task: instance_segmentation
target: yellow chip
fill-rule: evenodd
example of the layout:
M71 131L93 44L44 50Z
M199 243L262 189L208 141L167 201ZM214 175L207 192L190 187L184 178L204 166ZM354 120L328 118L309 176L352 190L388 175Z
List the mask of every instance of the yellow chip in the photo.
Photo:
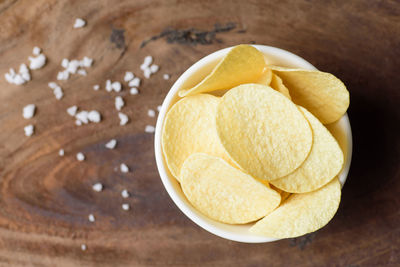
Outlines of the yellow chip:
M260 78L265 68L265 64L264 55L254 47L247 45L238 45L231 49L229 52L213 70L213 71L198 84L192 88L182 90L178 93L180 97L218 90L225 89L229 89L240 84L251 82L253 82Z
M255 84L244 84L229 90L222 98L218 107L216 119L217 132L221 142L232 159L245 171L255 177L266 180L273 180L285 176L293 171L302 164L310 152L312 143L312 132L308 122L295 104L278 92L267 86Z
M310 154L300 167L293 172L286 176L269 182L276 187L285 191L295 193L303 193L313 191L323 186L331 180L340 172L344 160L343 153L334 137L331 134L318 120L318 119L305 109L301 107L299 107L310 124L313 132L313 143Z
M278 208L250 228L250 232L261 235L276 238L288 238L301 236L308 233L316 231L326 225L334 216L339 206L341 194L341 188L338 178L336 178L323 187L315 191L303 194L293 194Z
M269 86L271 82L273 74L271 69L270 68L266 68L260 78L254 83L259 84L260 84L264 85Z
M217 156L229 161L229 157L220 142L216 132L215 121L216 111L220 98L206 94L201 94L184 98L177 102L168 112L164 123L162 135L162 147L165 159L168 167L173 176L179 180L179 175L180 169L185 159L190 155L197 152L203 152L212 155Z
M274 74L272 74L271 77L271 81L270 85L272 88L286 96L288 99L292 99L291 98L288 88L283 84L282 80L278 75Z
M332 74L313 70L288 69L280 67L272 67L274 73L279 75L283 82L288 88L293 101L295 103L304 107L308 110L324 124L328 124L336 121L344 115L349 105L349 93L342 81L341 81Z
M180 176L182 189L187 198L195 208L210 218L224 223L235 224L242 224L254 221L263 217L275 209L280 204L280 195L275 191L265 186L250 176L233 167L223 160L216 157L201 153L197 153L190 156L184 163L182 167Z
M269 187L277 192L281 195L281 203L282 205L283 201L287 199L291 194L291 193L284 191L278 188L271 184L268 184L268 188ZM261 179L260 181L262 181Z

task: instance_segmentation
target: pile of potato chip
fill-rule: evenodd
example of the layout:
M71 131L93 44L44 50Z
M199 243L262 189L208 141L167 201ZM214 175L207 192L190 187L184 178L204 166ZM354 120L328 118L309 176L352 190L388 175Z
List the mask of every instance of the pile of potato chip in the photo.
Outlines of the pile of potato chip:
M162 134L162 145L164 157L170 172L179 182L186 197L195 208L210 218L220 222L231 224L243 224L255 222L250 231L259 235L278 238L296 237L318 230L329 222L337 211L341 196L341 187L337 176L341 171L344 160L343 152L334 138L324 125L337 121L344 115L349 105L349 94L343 83L331 74L312 70L290 69L267 65L263 53L248 45L240 45L233 48L217 65L210 74L194 87L179 91L180 100L171 107L164 122Z

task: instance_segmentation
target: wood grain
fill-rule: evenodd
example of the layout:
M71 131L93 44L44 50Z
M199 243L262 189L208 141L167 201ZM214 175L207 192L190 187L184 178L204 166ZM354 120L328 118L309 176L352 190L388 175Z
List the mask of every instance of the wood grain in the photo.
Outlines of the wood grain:
M400 93L399 89L400 79L400 6L398 1L255 1L161 1L139 0L132 1L0 0L0 262L2 266L305 266L400 266L400 260L400 138ZM181 73L197 60L215 50L237 44L252 42L280 47L302 56L320 69L333 73L343 80L351 93L350 119L353 127L354 147L353 161L338 214L325 228L308 236L266 244L242 244L221 239L199 228L180 212L166 193L159 178L154 161L153 136L144 132L145 124L155 125L155 119L146 116L147 110L160 104L172 84ZM140 74L139 66L149 53L161 67L160 72L142 84L140 94L132 97L125 88L122 93L128 105L122 110L130 116L131 122L123 127L119 126L114 104L115 93L104 92L105 79L122 80L125 70ZM54 81L63 58L80 58L84 56L94 57L95 63L86 77L76 76L61 84L66 96L60 101L56 101L46 83ZM40 46L48 57L46 68L32 72L33 80L24 86L14 86L5 82L3 75L11 67L16 68L27 59L35 45ZM148 43L140 49L142 42L163 32L166 28L189 32L212 31L217 24L235 23L235 30L215 33L210 45L194 44L190 41L170 43L163 37ZM84 109L98 109L104 117L101 123L77 127L64 110L74 104ZM22 107L33 102L38 108L36 116L30 120L36 127L36 134L30 138L24 137L23 128L29 122L21 117ZM125 187L133 194L127 201L133 208L128 212L122 212L120 192ZM72 29L76 17L86 18L88 24L84 29ZM133 171L125 175L113 169L124 161ZM119 140L116 150L106 150L103 145L111 138ZM102 193L91 191L91 185L98 180L106 186ZM79 163L74 155L81 150L88 159ZM87 219L89 213L96 215L96 223L90 223ZM92 86L98 83L103 89L95 93ZM172 76L168 82L162 79L163 72ZM63 147L67 155L59 157L57 153ZM87 252L80 249L82 242L88 245Z

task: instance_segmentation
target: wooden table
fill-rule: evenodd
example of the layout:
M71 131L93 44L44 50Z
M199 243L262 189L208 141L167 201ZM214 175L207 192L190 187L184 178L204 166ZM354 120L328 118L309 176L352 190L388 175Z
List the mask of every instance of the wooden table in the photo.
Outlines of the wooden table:
M398 1L221 1L152 1L148 0L108 1L2 0L0 4L0 260L1 266L186 266L400 266L400 129L400 59L400 5ZM145 125L155 125L155 119L147 116L147 109L156 109L177 77L194 62L213 51L240 43L256 43L280 47L300 55L322 70L333 73L343 80L351 93L351 105L348 113L353 127L354 153L351 170L345 187L339 212L327 226L316 233L298 238L263 244L245 244L224 240L201 229L182 214L168 196L161 183L155 164L153 149L153 135L144 132ZM103 89L106 79L122 81L125 71L130 70L142 77L140 66L145 55L152 55L162 69L150 79L144 79L138 96L130 95L126 87L122 92L127 104L122 110L131 117L129 125L120 126L114 103L115 93L108 93ZM61 101L55 99L46 83L56 80L62 58L79 59L85 56L92 57L96 61L86 77L75 75L67 81L60 82L65 94ZM49 59L44 69L32 71L33 80L22 87L6 83L3 74L11 67L16 68L30 56L33 46L40 46ZM72 104L86 110L98 109L103 117L103 122L78 127L65 110ZM28 121L21 117L22 107L31 103L37 104L36 116ZM87 27L74 30L72 26L77 16L87 20ZM36 128L34 136L25 138L23 127L32 122ZM103 145L112 138L119 140L116 150L107 150ZM105 187L101 193L94 192L90 187L99 180ZM125 175L116 169L124 161L132 171ZM74 156L81 151L86 155L86 161L78 162ZM131 193L130 199L121 198L120 193L126 187ZM133 209L127 212L120 209L123 202L129 203ZM93 224L86 218L92 212L97 220ZM171 74L171 80L162 80L163 73ZM101 84L101 91L92 90L93 84ZM65 149L65 157L57 156L60 148ZM81 251L81 244L87 244L87 251Z

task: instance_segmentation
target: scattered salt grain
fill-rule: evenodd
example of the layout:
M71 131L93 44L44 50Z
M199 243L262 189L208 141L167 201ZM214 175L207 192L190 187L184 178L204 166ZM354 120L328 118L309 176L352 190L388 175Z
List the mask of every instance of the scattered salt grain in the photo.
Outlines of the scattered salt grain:
M134 87L130 89L130 94L133 95L137 95L139 92L137 88Z
M141 82L140 78L137 77L133 79L129 82L128 86L129 84L129 87L139 87L139 86Z
M106 143L105 147L109 149L114 149L116 147L117 143L118 142L114 139L110 140L110 141Z
M112 89L116 92L120 92L122 88L122 86L120 82L116 81L111 84Z
M76 154L76 157L78 161L82 161L85 160L85 155L82 153L80 152Z
M63 97L63 92L61 87L57 86L58 87L54 88L53 92L55 96L56 99L59 100Z
M67 109L67 113L71 116L75 116L78 109L79 108L75 105L73 106L72 106Z
M169 80L170 79L170 75L168 74L163 74L163 79L165 80Z
M40 54L35 57L28 57L29 62L30 60L29 68L32 70L40 69L41 68L45 65L46 61L46 58L44 54Z
M49 82L48 85L49 88L54 89L58 86L55 82Z
M34 132L34 126L32 125L28 125L24 127L24 131L26 136L32 136Z
M128 211L130 209L130 205L126 203L124 203L123 205L122 203L122 208L124 211Z
M155 131L155 127L150 125L146 125L145 130L146 133L154 133Z
M57 80L68 80L69 78L69 72L66 70L58 72L57 76Z
M61 156L64 156L64 152L65 154L64 149L60 149L58 153L60 157Z
M121 196L124 198L128 198L130 196L128 190L124 189L123 191L122 189Z
M157 111L160 112L162 107L160 104L158 107L157 105Z
M88 220L91 222L95 222L95 218L93 214L89 214L88 216Z
M129 170L128 166L124 163L123 162L120 166L120 171L123 173L128 173L129 171Z
M135 76L134 75L132 72L126 72L124 77L124 81L127 82L132 81L130 80L134 79Z
M29 119L33 117L35 112L36 106L33 104L30 104L26 105L23 109L23 116L25 119Z
M82 124L83 123L79 120L75 120L75 124L78 126L81 126Z
M79 67L80 67L80 63L79 61L74 59L75 60L71 60L68 65L66 69L69 73L74 74L77 72Z
M86 251L87 248L86 244L81 244L81 249L82 251Z
M121 110L125 103L124 102L123 98L121 96L117 96L116 98L115 96L115 108L119 111Z
M14 77L13 82L14 84L19 85L24 84L26 82L23 78L21 74L16 74Z
M89 58L85 56L80 62L80 65L84 67L91 67L93 63L93 59L91 58Z
M98 85L94 85L93 88L93 90L98 91L100 88L100 86Z
M146 68L145 70L144 68L143 74L144 72L144 77L147 79L149 79L151 75L151 71L150 68Z
M113 90L111 80L107 80L106 82L105 89L107 92L111 92Z
M154 64L150 66L150 70L152 74L153 72L153 74L157 72L159 70L159 66Z
M101 120L101 115L98 111L94 110L93 110L88 113L88 120L91 122L99 123Z
M36 55L36 56L40 54L41 53L41 49L39 47L35 46L33 49L32 53L34 54L32 55Z
M86 124L89 122L88 116L89 112L87 111L81 111L77 113L75 117L77 119L83 123Z
M125 114L121 112L118 113L118 114L120 121L120 125L122 126L127 124L129 120L129 117Z
M93 185L92 188L94 191L99 192L103 190L103 185L101 183L97 183Z
M143 71L149 67L153 61L153 60L152 56L146 56L144 59L144 61L142 65L140 67L142 71L143 69Z
M68 69L69 62L70 61L66 58L64 58L61 63L61 66L66 69L67 67Z
M151 109L149 109L147 113L149 117L155 117L155 111Z
M77 75L78 74L82 76L86 76L87 74L86 70L82 69L80 69L77 71Z
M86 25L86 21L81 18L77 18L75 21L75 22L73 26L73 28L81 28L85 26Z

